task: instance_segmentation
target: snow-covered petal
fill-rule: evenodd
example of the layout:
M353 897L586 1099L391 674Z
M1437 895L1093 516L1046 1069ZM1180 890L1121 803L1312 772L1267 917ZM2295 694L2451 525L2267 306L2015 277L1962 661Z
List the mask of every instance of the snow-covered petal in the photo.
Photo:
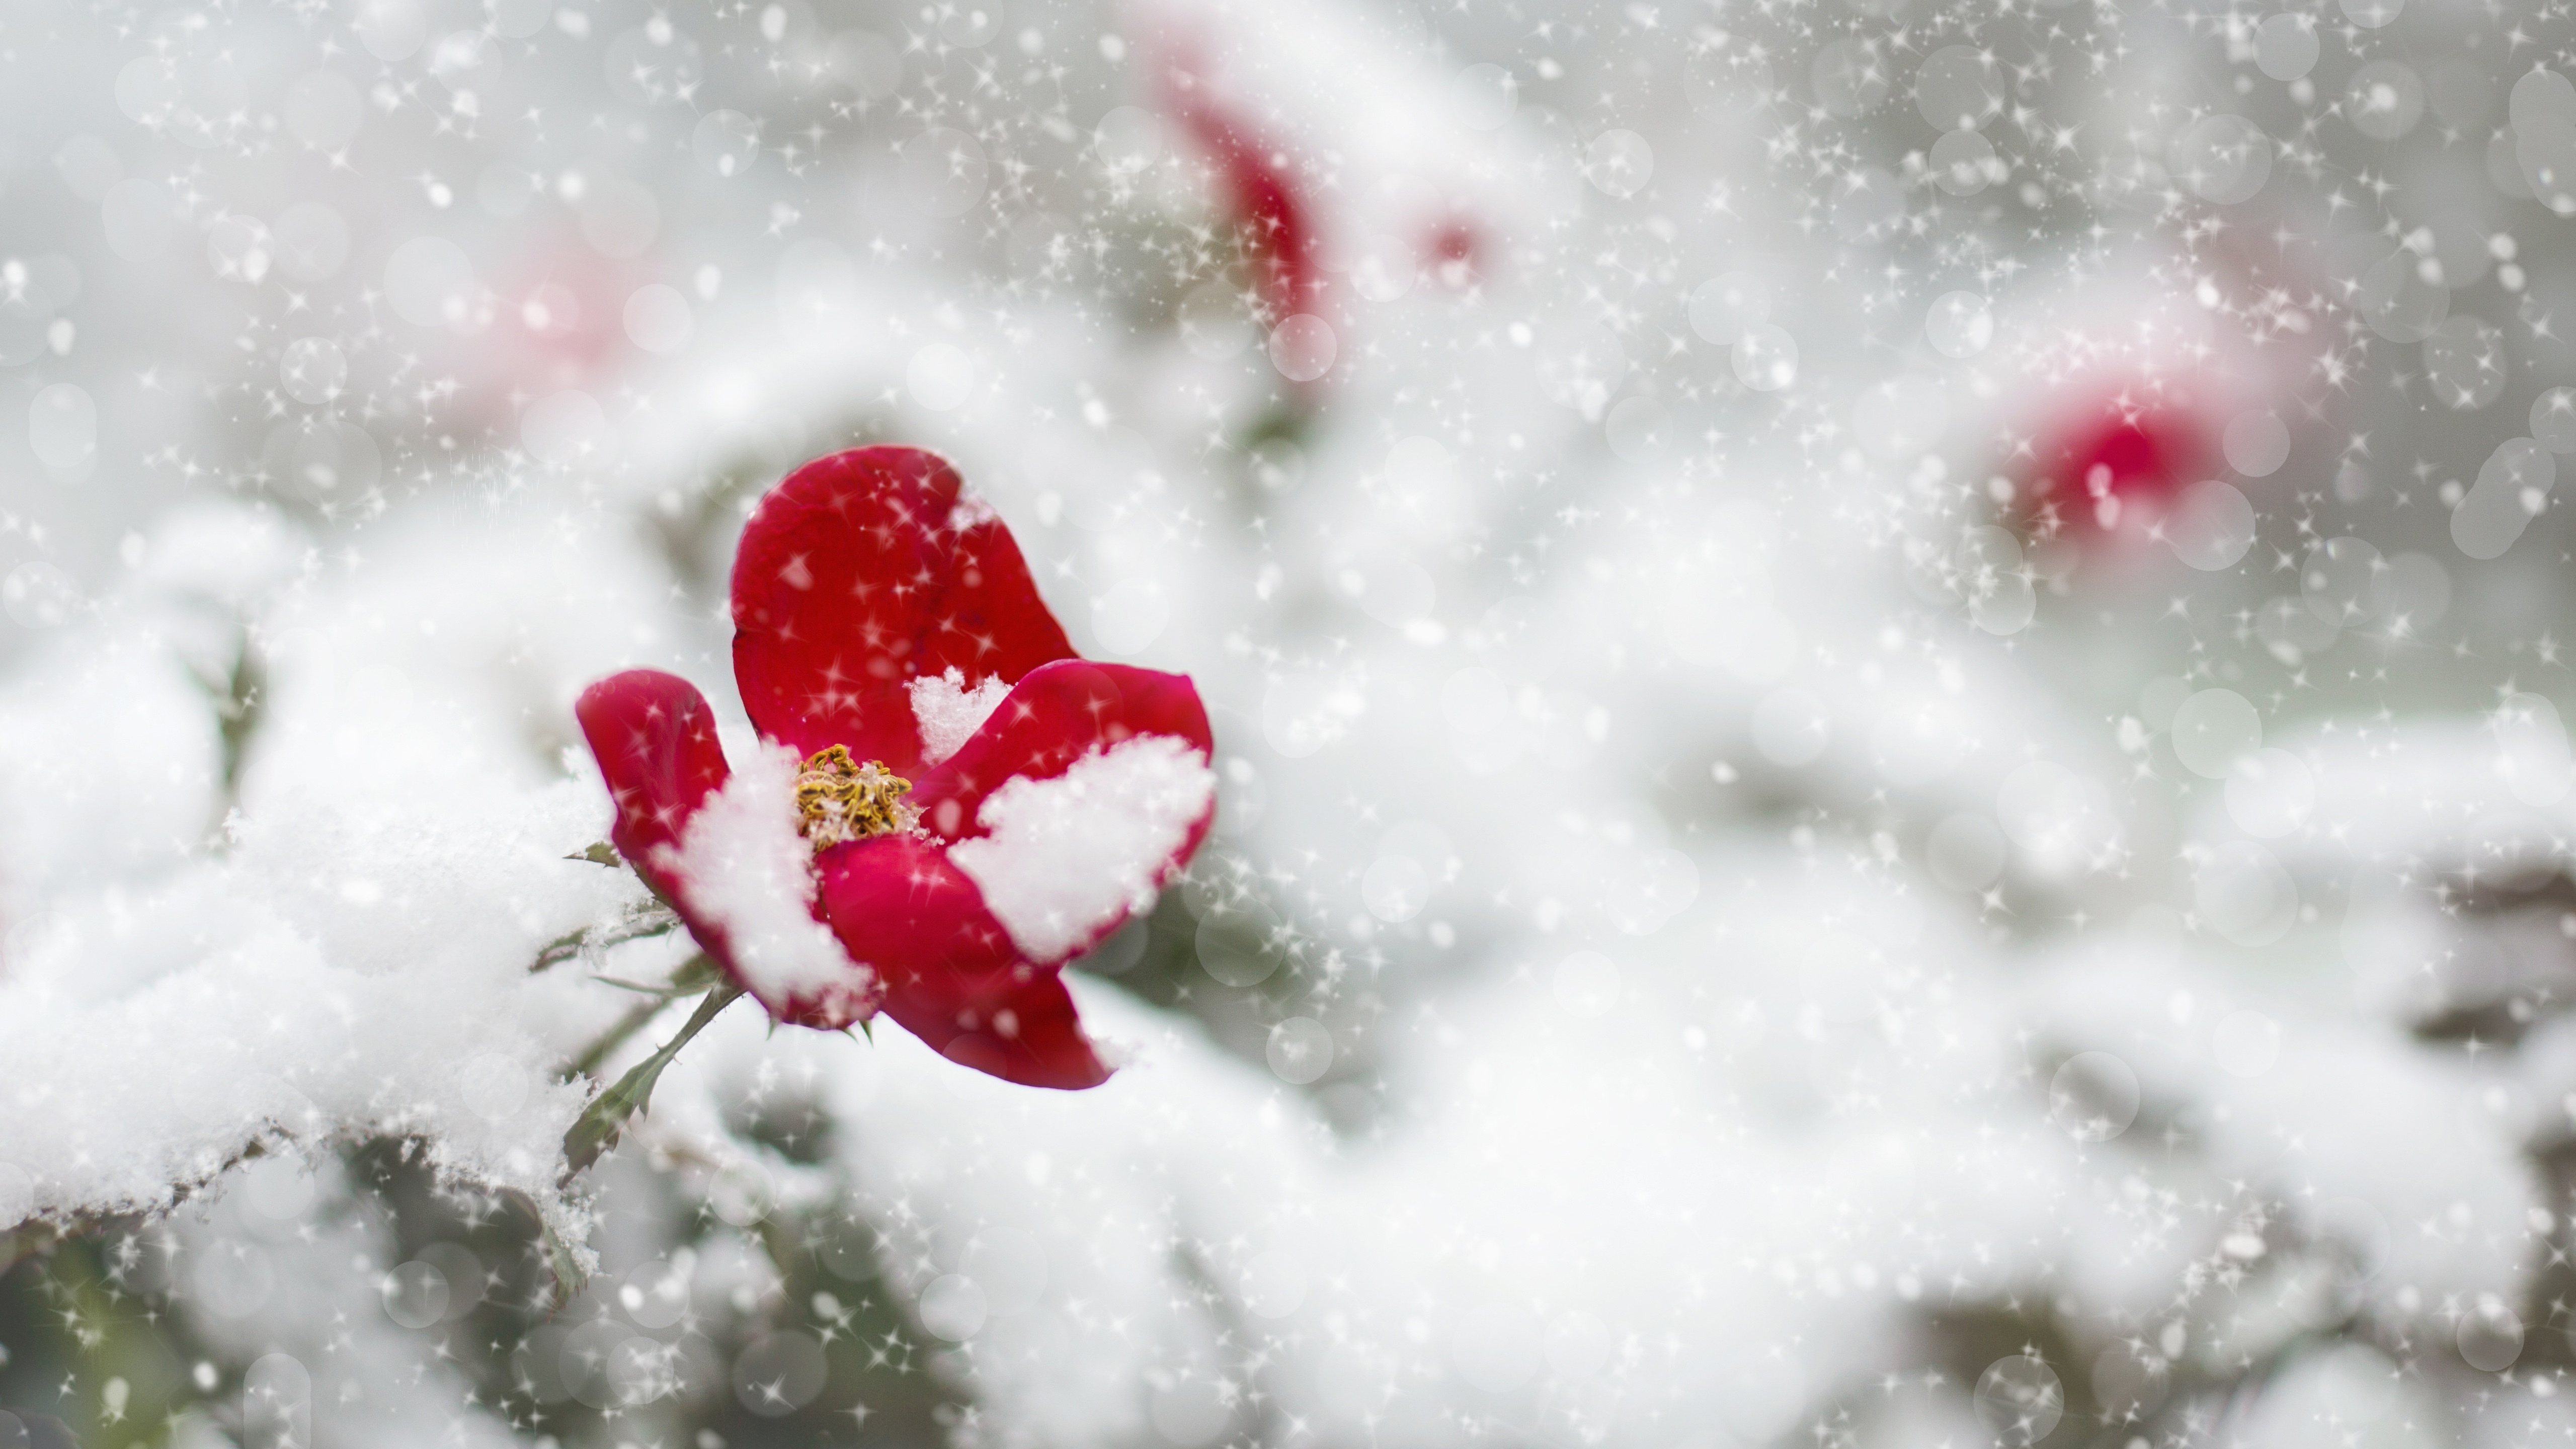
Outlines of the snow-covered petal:
M1160 734L1139 736L1080 759L1062 774L1044 779L1014 778L984 799L977 821L989 833L953 845L950 859L980 886L987 906L1026 955L1038 961L1059 961L1095 942L1130 914L1147 908L1212 810L1215 781L1205 753L1188 740Z
M690 917L722 940L723 957L732 974L780 1020L836 1030L873 1014L880 991L874 972L851 961L829 929L815 916L816 888L809 843L800 835L793 791L798 761L783 748L768 746L754 750L723 787L707 796L686 823L677 844L657 847L654 863L687 899Z
M611 842L667 899L673 892L657 858L660 851L676 842L685 824L708 796L723 785L729 773L709 704L695 686L673 674L650 669L625 671L588 687L574 710L617 807Z
M1196 689L1186 676L1081 660L1064 660L1038 668L1017 684L974 735L949 758L920 777L910 802L920 809L923 828L948 841L980 833L979 814L986 795L1014 777L1043 778L1061 774L1082 757L1140 735L1166 735L1183 739L1205 756L1213 756L1213 735ZM1182 846L1183 856L1198 843L1196 832Z

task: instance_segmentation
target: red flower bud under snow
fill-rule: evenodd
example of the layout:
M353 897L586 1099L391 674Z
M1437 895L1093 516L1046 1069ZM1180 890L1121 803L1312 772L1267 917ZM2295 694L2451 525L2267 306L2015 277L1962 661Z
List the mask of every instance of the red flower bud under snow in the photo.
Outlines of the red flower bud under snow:
M2058 412L2031 445L2039 459L2027 501L2036 522L2052 516L2085 529L2116 535L2128 523L2150 523L2165 514L2178 492L2207 476L2219 458L2211 422L2198 406L2181 400L2143 400L2128 393Z
M1319 239L1309 203L1289 166L1286 153L1243 118L1230 113L1212 92L1201 67L1183 50L1166 69L1166 90L1174 114L1220 167L1227 205L1236 219L1257 268L1256 284L1269 325L1316 308L1320 301Z
M1059 968L1115 930L1181 868L1213 816L1212 738L1204 710L1187 677L1080 660L1042 601L1009 531L940 458L916 449L875 446L802 466L765 497L745 528L732 579L736 679L762 747L736 771L717 742L712 710L693 685L657 670L627 671L590 687L576 711L618 807L612 841L726 971L782 1021L835 1030L883 1011L952 1060L1019 1083L1070 1089L1098 1084L1109 1071L1082 1030Z

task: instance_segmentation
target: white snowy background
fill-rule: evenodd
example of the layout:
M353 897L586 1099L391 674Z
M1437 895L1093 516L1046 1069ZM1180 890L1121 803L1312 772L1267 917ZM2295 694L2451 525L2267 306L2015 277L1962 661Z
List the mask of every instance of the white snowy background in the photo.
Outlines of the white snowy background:
M2576 885L2571 885L2569 534L2551 489L2575 429L2576 25L2565 6L2406 0L2267 6L1999 0L1062 0L387 0L169 5L12 0L0 41L0 1231L0 1444L361 1445L1576 1446L2514 1446L2576 1439ZM641 902L632 877L567 857L606 833L607 802L571 717L581 687L629 665L684 673L736 724L723 584L743 514L789 466L863 440L937 448L1006 519L1079 649L1194 677L1217 724L1220 817L1186 882L1074 973L1084 1015L1134 1063L1094 1092L1032 1092L951 1067L887 1022L869 1040L778 1029L739 1005L685 1051L625 1147L564 1192L560 1140L597 1081L566 1069L688 946L640 939L532 973L542 948ZM2178 498L2032 512L2036 460L2108 404L2196 438L2207 459ZM1280 317L1193 105L1225 115L1300 198L1323 272L1300 317ZM547 1247L596 1270L557 1306Z

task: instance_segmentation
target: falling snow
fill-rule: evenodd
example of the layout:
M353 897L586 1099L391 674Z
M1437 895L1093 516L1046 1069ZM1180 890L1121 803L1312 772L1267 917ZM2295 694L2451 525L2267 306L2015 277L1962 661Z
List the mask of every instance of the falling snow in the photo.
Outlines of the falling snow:
M634 0L18 0L0 21L0 1443L10 1446L1457 1445L2509 1449L2576 1443L2576 572L2558 484L2576 443L2576 29L2564 6L2448 0L1603 0L784 0L658 8ZM988 1077L884 1016L794 817L794 756L756 738L735 680L730 569L758 502L800 463L871 443L933 450L972 491L880 535L827 609L934 599L936 631L800 681L825 710L883 688L932 768L1017 720L1007 678L905 651L995 649L1013 545L1074 652L1195 688L1215 745L1150 731L979 785L973 817L907 826L1041 981L1057 962L1110 1079L1063 1092ZM574 701L625 669L667 670L710 699L736 774L673 849L725 964L771 997L840 990L830 1032L733 1004L680 917L607 845L616 816ZM637 1080L651 1097L592 1165L571 1147ZM846 574L793 551L760 577L783 600Z

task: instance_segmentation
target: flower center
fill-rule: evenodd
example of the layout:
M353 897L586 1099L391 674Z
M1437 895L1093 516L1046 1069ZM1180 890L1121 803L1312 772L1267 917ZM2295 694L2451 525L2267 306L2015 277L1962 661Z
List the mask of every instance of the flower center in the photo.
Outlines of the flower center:
M835 745L811 756L804 763L794 785L800 832L817 852L838 843L909 831L914 828L920 811L901 802L912 788L911 782L891 773L880 761L856 762L846 747Z

